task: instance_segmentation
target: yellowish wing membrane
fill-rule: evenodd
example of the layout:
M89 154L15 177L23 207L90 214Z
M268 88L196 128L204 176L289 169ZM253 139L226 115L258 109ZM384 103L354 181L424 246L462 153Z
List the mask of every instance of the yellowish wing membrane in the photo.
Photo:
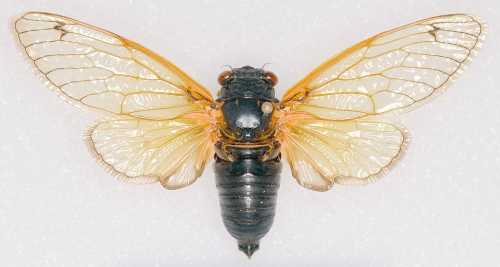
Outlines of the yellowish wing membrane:
M100 122L89 130L87 141L92 153L113 173L124 180L135 182L154 182L159 181L166 189L175 189L184 187L191 184L201 175L206 163L213 155L213 147L211 127L207 118L201 118L195 119L184 119L157 121L129 119L121 120L109 120Z
M335 121L319 119L311 116L295 115L290 116L280 130L280 140L283 144L282 151L291 166L293 175L299 183L307 188L319 191L328 190L334 183L343 184L361 184L371 182L390 168L397 160L405 149L408 139L406 132L403 128L390 123L365 120L345 121Z
M306 112L320 118L335 120L346 120L366 117L396 111L406 110L415 107L446 87L451 80L459 74L481 43L484 36L484 27L478 18L463 14L454 14L435 17L418 21L377 35L355 45L324 63L287 92L283 99L283 105L292 111Z
M54 90L66 100L79 106L101 111L112 117L107 120L99 122L89 130L87 141L92 153L115 175L129 181L142 182L160 182L166 189L175 189L184 187L192 183L201 175L206 163L213 156L214 130L214 120L209 107L213 100L209 92L170 62L151 51L136 43L110 32L73 19L54 14L35 12L29 12L17 20L14 25L20 42L26 53L42 76Z
M47 13L31 12L25 14L14 23L20 42L27 54L41 74L63 98L79 106L87 107L116 115L142 119L151 119L158 120L175 118L183 114L201 111L213 101L210 93L170 62L138 44L105 30L63 16Z
M421 20L374 36L357 44L325 62L285 93L281 106L279 134L283 149L283 154L288 158L294 177L305 187L321 191L329 189L334 183L343 184L356 184L369 182L382 174L397 161L408 142L406 131L394 124L381 119L381 114L408 110L416 107L441 91L459 74L480 46L484 36L484 25L475 17L464 14L452 14Z

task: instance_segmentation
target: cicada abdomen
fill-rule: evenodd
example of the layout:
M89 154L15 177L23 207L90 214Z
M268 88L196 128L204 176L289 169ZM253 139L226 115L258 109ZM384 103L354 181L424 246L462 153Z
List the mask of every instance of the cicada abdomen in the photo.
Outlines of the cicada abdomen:
M271 229L275 214L277 199L277 192L279 187L281 164L278 158L263 162L256 158L246 158L237 160L232 162L218 159L215 164L216 181L219 192L219 198L222 216L224 224L229 233L238 241L238 248L250 257L259 247L259 240Z

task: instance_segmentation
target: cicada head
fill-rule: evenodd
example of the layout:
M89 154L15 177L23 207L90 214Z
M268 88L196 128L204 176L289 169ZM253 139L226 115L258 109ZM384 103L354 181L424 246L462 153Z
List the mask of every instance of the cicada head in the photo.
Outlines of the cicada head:
M278 101L275 96L275 92L274 87L277 82L276 76L271 72L248 66L242 67L223 72L219 77L219 82L222 87L217 100L222 106L223 123L220 127L223 137L238 142L250 143L265 139L274 134L275 129L274 125L273 116Z

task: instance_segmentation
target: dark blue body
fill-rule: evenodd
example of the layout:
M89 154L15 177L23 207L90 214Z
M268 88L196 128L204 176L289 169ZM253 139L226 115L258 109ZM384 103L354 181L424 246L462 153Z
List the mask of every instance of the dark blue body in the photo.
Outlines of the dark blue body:
M275 98L274 83L263 70L246 66L231 71L221 82L222 88L218 100L222 105L222 111L225 124L220 126L222 138L216 145L216 155L215 170L217 187L219 191L220 203L223 221L228 231L238 242L238 248L250 257L259 246L259 241L270 229L274 219L281 166L279 154L279 144L274 138L274 127L272 119L273 105L279 101Z

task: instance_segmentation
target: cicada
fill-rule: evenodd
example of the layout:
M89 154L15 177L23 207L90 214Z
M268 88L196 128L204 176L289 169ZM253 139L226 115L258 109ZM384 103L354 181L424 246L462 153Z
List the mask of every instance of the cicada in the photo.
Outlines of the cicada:
M443 91L471 59L484 37L484 25L476 17L464 14L450 14L421 20L373 36L355 45L326 61L288 90L280 100L275 95L277 76L268 70L247 66L229 69L219 76L220 89L215 100L210 92L169 61L139 44L113 33L67 17L43 12L28 12L15 22L15 29L21 45L36 68L54 91L70 103L105 114L104 118L89 128L86 140L92 154L113 174L123 180L137 182L159 182L165 189L178 189L188 186L201 176L208 162L214 159L216 181L224 225L230 234L237 240L239 249L250 257L259 246L259 241L270 230L275 214L277 194L280 182L281 158L287 158L293 176L301 186L317 191L326 191L336 184L363 184L376 180L397 162L408 143L407 129L396 123L392 115L415 108Z

